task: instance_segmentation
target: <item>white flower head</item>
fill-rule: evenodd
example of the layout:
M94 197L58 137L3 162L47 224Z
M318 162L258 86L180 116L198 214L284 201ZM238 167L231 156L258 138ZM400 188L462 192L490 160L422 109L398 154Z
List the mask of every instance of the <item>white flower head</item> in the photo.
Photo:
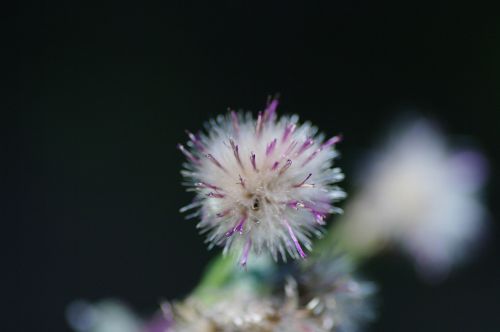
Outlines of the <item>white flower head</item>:
M277 117L276 112L278 101L275 97L269 100L264 111L259 113L255 120L251 113L231 112L225 116L221 115L206 124L206 131L196 134L188 133L189 141L186 146L178 145L188 160L182 173L190 190L197 192L193 203L183 208L182 212L192 209L198 210L188 217L200 217L199 228L208 233L207 240L211 247L218 245L224 247L224 252L239 250L241 265L246 265L249 253L270 253L276 261L280 255L286 261L287 254L293 258L304 258L306 255L302 246L311 251L311 235L319 236L328 214L340 211L332 204L346 195L334 184L344 178L339 168L333 168L333 161L338 154L334 147L341 137L336 136L325 141L324 135L318 133L318 129L309 123L299 124L297 115Z
M413 257L419 270L428 277L442 277L452 265L461 260L472 248L482 230L485 212L478 193L481 188L485 175L485 161L482 155L474 151L454 151L448 148L442 135L428 122L420 120L402 129L377 156L364 175L360 194L352 200L346 211L345 218L348 238L343 240L353 246L364 247L389 243L396 245Z

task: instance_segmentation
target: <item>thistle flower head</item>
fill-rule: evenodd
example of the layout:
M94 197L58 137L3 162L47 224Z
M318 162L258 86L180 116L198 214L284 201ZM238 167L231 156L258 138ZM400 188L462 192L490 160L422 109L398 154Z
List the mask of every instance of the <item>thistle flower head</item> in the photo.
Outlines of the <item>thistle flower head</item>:
M325 218L330 214L339 210L332 203L344 196L344 192L333 184L344 178L339 168L333 168L333 159L338 156L334 146L340 139L339 135L326 140L310 123L299 124L297 116L285 116L278 118L276 114L278 99L270 99L264 111L259 113L256 120L250 113L233 112L209 121L206 126L206 131L195 134L188 132L189 140L187 144L178 146L188 160L182 172L189 190L197 192L193 203L180 210L198 209L188 217L199 217L202 221L197 225L207 234L207 241L211 247L218 245L224 247L224 252L240 250L240 264L245 266L250 252L258 253L269 252L276 261L280 255L286 261L287 254L294 259L306 257L303 247L311 251L311 235L320 235L321 226L325 224Z

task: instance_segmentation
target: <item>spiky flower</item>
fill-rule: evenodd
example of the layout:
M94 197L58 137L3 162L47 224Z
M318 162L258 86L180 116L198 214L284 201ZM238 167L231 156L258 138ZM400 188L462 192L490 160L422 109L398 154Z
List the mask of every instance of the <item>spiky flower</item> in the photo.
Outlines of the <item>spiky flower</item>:
M221 115L206 124L206 131L195 134L188 132L189 140L186 146L179 144L179 148L188 160L182 173L186 180L186 185L197 194L194 202L180 210L198 209L190 217L200 217L198 227L208 233L207 240L211 247L218 245L224 247L224 251L240 251L240 265L246 265L249 253L269 252L276 261L280 255L286 261L287 254L293 258L305 258L303 247L311 251L311 235L320 235L321 226L325 224L325 218L330 214L339 210L332 204L344 196L344 192L334 184L344 178L339 168L333 168L333 160L338 154L334 147L341 137L335 136L325 141L324 135L318 133L317 128L308 123L300 124L297 116L283 116L278 118L276 114L278 99L270 99L264 111L259 113L255 120L250 113L231 112L225 116Z

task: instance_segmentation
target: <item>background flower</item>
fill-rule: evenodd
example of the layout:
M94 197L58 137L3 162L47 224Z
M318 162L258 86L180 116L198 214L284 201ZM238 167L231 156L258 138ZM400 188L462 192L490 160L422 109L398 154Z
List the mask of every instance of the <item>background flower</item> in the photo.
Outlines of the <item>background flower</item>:
M75 301L69 305L66 311L67 320L71 327L77 332L142 332L143 321L127 306L118 300L109 299L107 300L102 300L94 304L81 300Z
M410 255L420 271L428 277L442 277L453 265L462 261L481 239L485 218L485 209L482 203L480 194L486 175L486 163L484 158L478 151L449 148L442 134L427 120L417 120L398 129L395 135L374 155L373 159L362 175L358 194L352 198L346 209L342 242L353 250L367 253L387 244L393 244Z

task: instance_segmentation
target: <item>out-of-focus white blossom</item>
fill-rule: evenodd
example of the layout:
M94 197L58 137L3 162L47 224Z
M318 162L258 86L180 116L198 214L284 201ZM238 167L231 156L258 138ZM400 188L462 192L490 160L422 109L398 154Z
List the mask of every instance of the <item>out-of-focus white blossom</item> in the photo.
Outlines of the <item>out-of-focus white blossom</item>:
M208 233L207 240L211 247L218 245L223 246L225 252L233 249L239 252L241 265L246 265L249 253L270 253L276 261L280 256L285 261L287 256L294 258L304 258L306 254L302 246L311 251L311 236L319 235L326 218L329 214L340 211L332 204L346 195L334 184L344 178L339 168L333 168L333 160L338 154L334 148L340 137L336 136L326 140L324 135L318 133L318 129L307 122L300 124L296 115L277 117L276 112L278 100L272 98L255 120L250 113L239 113L231 112L207 123L205 132L194 134L188 132L189 140L186 146L179 144L178 147L188 160L182 173L190 190L197 193L193 203L185 207L180 211L196 210L189 217L200 217L198 227Z
M485 178L485 159L480 153L473 151L453 150L448 147L442 135L428 121L420 120L402 128L377 154L363 174L359 193L350 201L343 219L345 223L341 240L351 249L365 251L374 250L384 244L395 244L411 256L422 273L428 277L442 277L452 265L460 261L473 247L478 240L484 225L485 210L478 195Z
M78 332L141 332L142 320L137 317L127 306L120 302L115 300L103 300L95 304L80 300L74 302L69 305L66 311L67 321L74 330Z
M73 330L77 332L169 332L172 324L172 318L169 303L161 304L161 309L154 316L149 319L142 319L126 305L118 300L108 299L94 303L90 303L82 300L72 302L68 307L66 311L67 320Z

